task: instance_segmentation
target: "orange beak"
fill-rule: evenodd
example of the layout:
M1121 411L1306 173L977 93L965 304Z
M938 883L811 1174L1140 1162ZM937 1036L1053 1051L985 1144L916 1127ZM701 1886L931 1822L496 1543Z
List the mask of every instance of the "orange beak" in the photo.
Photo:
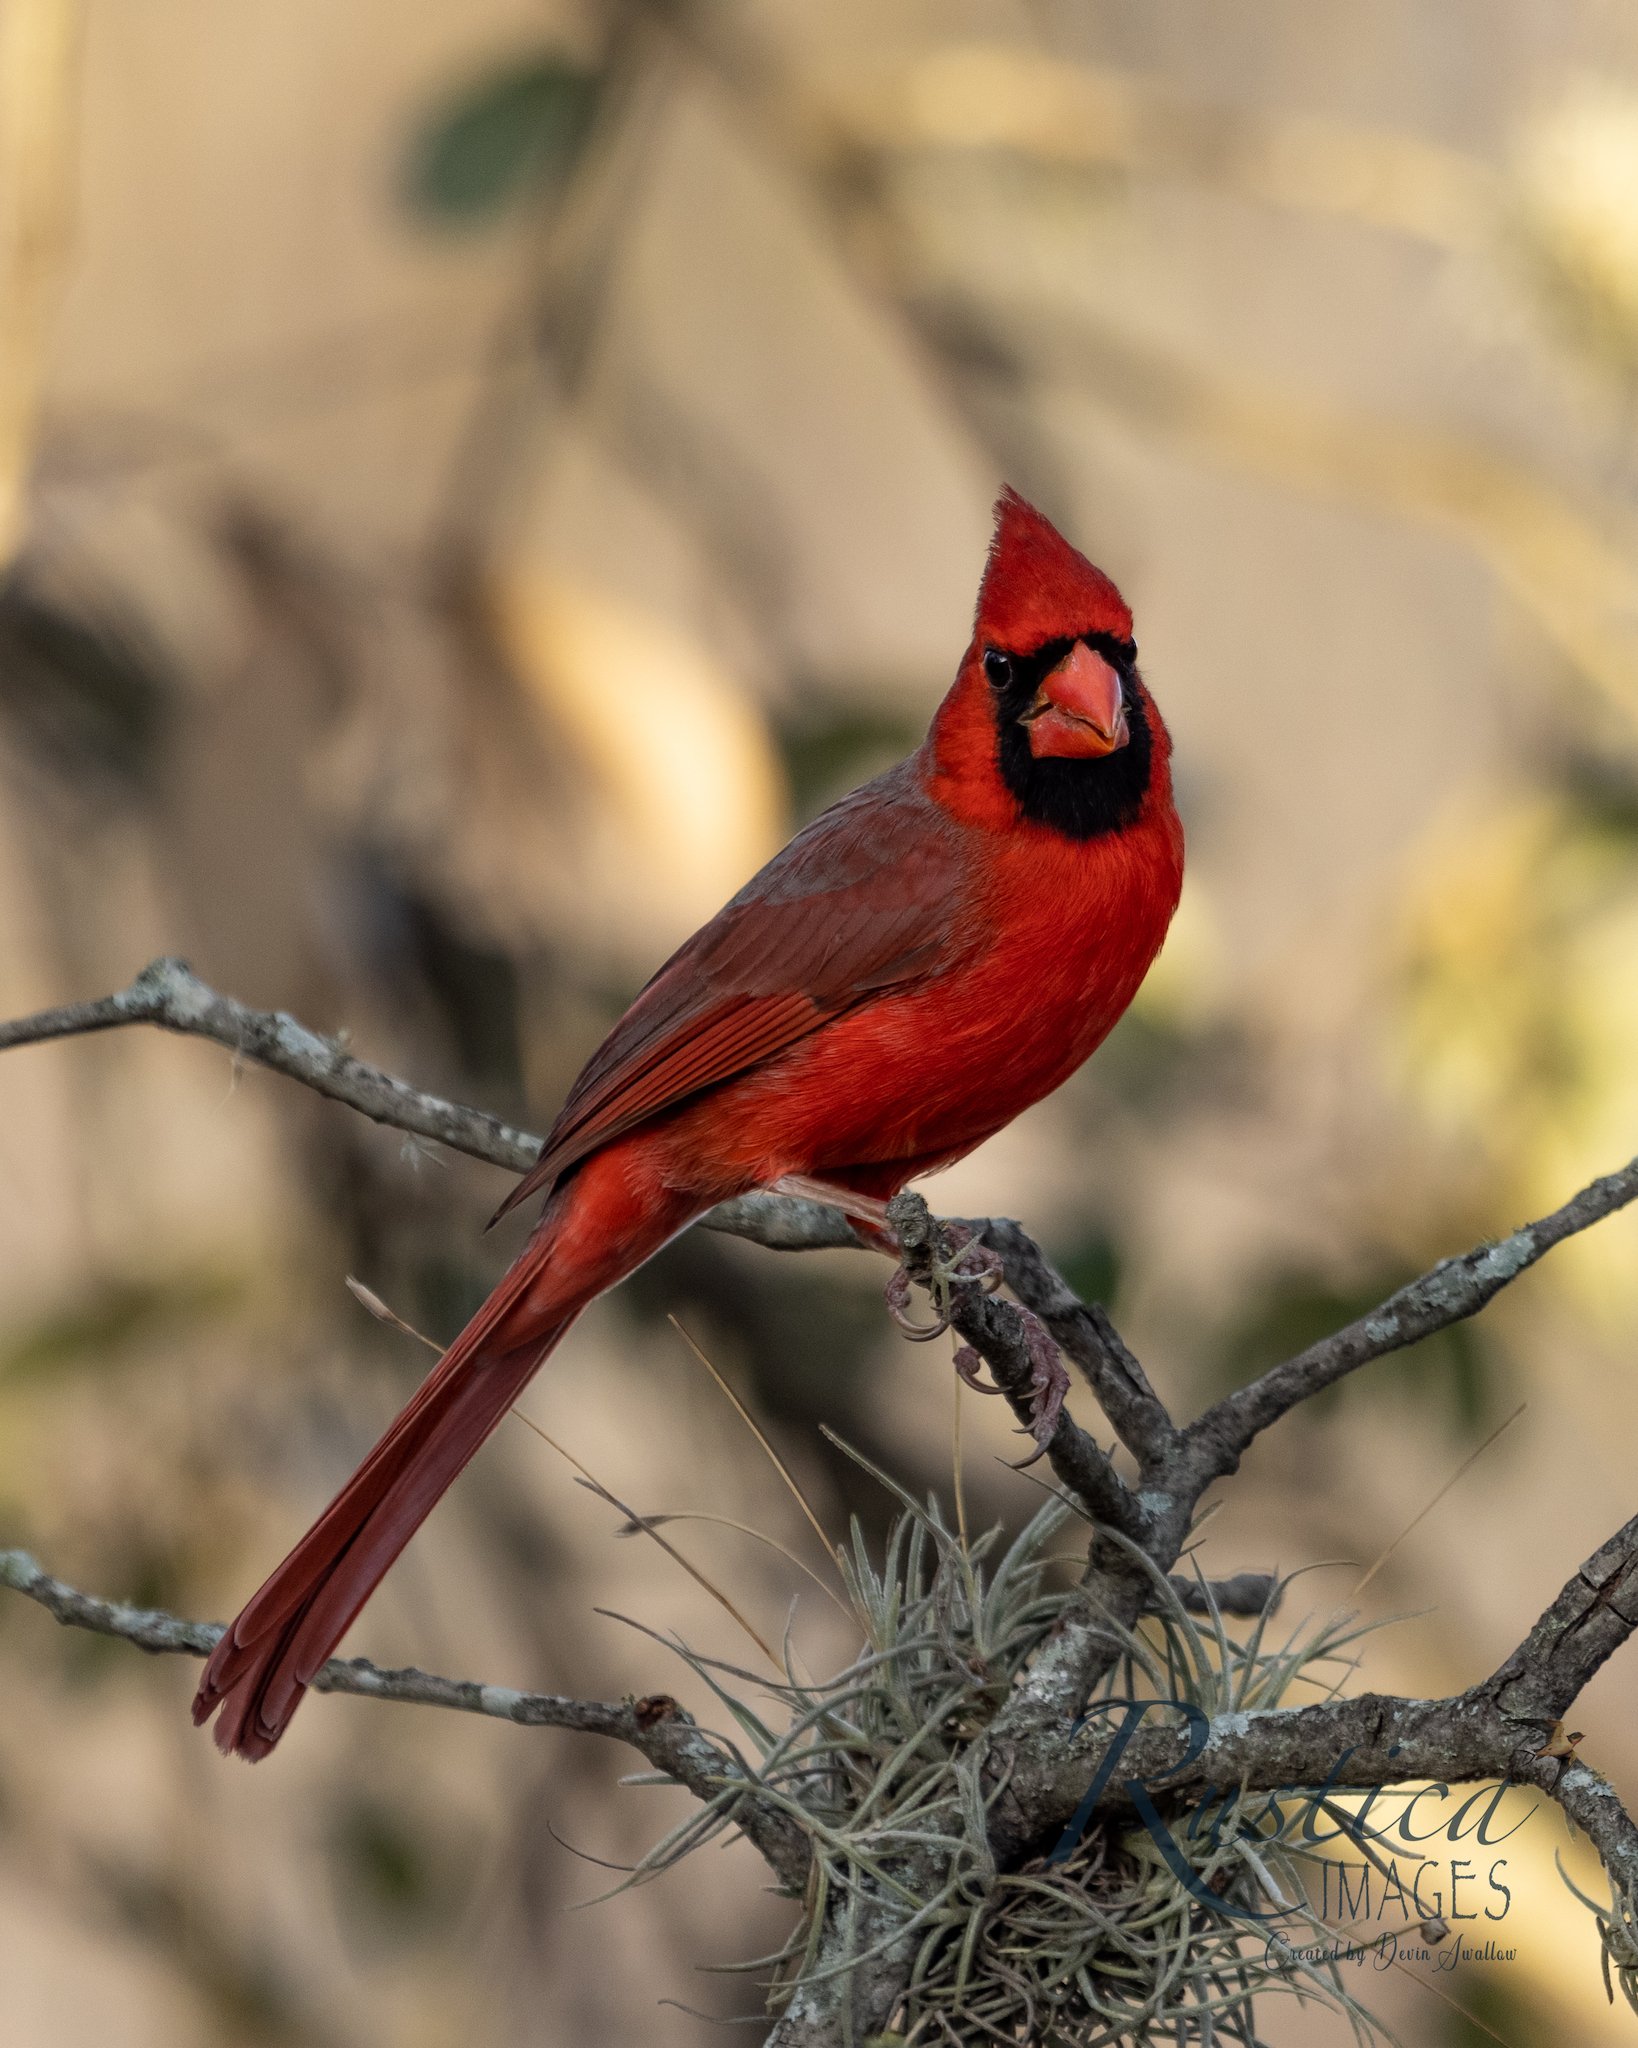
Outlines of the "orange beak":
M1022 715L1033 756L1094 758L1109 755L1128 744L1129 732L1123 701L1121 678L1110 663L1079 640L1046 677L1032 704Z

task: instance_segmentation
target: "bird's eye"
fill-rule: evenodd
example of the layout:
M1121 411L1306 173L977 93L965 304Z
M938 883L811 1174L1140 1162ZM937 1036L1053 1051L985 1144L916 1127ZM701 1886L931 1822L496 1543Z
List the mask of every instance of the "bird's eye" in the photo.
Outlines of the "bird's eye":
M1000 649L990 648L984 652L983 663L987 678L993 687L1003 690L1013 679L1013 662L1011 657Z

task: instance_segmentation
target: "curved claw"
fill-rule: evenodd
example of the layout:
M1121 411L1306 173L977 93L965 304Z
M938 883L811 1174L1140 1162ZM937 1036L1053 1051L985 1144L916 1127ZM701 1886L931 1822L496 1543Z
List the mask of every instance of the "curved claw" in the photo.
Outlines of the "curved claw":
M999 1396L1003 1390L997 1386L985 1383L978 1377L983 1362L974 1348L962 1344L955 1353L953 1362L959 1379L976 1393L987 1396Z
M965 1225L952 1224L945 1227L952 1252L950 1259L933 1261L930 1277L930 1289L936 1313L933 1323L921 1323L909 1314L910 1278L902 1262L883 1291L889 1314L906 1337L917 1342L931 1341L951 1327L950 1309L952 1292L957 1285L977 1285L986 1293L993 1293L1004 1281L1004 1269L999 1256Z
M941 1316L931 1324L920 1323L909 1313L910 1279L904 1267L900 1265L889 1280L884 1291L884 1299L890 1316L910 1341L927 1342L941 1335L950 1327L948 1317Z
M1027 1470L1041 1459L1046 1453L1048 1446L1044 1443L1038 1443L1035 1449L1022 1459L1015 1461L1006 1461L1008 1468L1017 1471Z

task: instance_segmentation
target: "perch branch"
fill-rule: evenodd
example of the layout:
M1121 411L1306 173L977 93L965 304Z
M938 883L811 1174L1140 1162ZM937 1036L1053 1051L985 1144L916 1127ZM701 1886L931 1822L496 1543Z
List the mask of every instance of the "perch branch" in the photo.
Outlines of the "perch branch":
M0 1050L139 1024L204 1038L390 1127L437 1142L514 1174L526 1172L539 1156L541 1140L486 1112L437 1097L354 1057L339 1038L325 1038L286 1013L255 1010L213 989L176 958L153 960L124 991L0 1023ZM1162 1403L1101 1309L1083 1304L1019 1224L1009 1219L969 1219L966 1226L1000 1255L1008 1283L1021 1302L1039 1316L1067 1357L1082 1370L1118 1434L1143 1464L1171 1446L1176 1433ZM701 1220L702 1226L781 1251L860 1248L866 1244L840 1211L816 1201L753 1192L720 1205Z
M957 1281L952 1286L948 1313L951 1327L980 1355L1026 1431L1030 1426L1037 1392L1023 1315L1011 1305L986 1294L977 1283ZM1055 1476L1094 1516L1137 1542L1149 1534L1147 1513L1096 1441L1076 1424L1064 1406L1044 1447ZM894 1198L888 1210L910 1278L930 1286L934 1269L949 1270L955 1258L944 1224L932 1216L922 1196L907 1191Z
M1040 1318L1065 1356L1083 1372L1108 1420L1147 1474L1172 1450L1178 1434L1167 1409L1102 1308L1082 1301L1018 1222L1008 1218L960 1219L1001 1257L1009 1286L1022 1304Z
M326 1038L286 1013L256 1010L210 987L179 959L163 957L149 963L127 988L110 995L60 1006L0 1024L0 1050L141 1024L204 1038L386 1125L436 1142L512 1173L525 1173L538 1158L542 1140L488 1113L435 1096L350 1055L340 1038ZM750 1193L717 1206L702 1222L707 1227L780 1251L857 1248L866 1244L841 1212L821 1202ZM970 1225L987 1236L1006 1262L1009 1285L1051 1325L1084 1307L1017 1223L981 1218Z
M322 1037L283 1012L259 1012L213 990L177 958L157 958L125 989L107 997L63 1006L0 1025L0 1050L141 1023L207 1039L354 1109L373 1120L440 1143L516 1172L526 1172L538 1156L541 1141L486 1113L443 1101L352 1057L339 1040Z

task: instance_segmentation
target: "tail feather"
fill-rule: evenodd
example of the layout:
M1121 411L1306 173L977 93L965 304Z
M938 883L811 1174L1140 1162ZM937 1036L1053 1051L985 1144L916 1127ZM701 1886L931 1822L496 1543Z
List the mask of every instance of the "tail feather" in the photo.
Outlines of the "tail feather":
M243 1609L208 1659L192 1708L196 1724L220 1711L214 1735L221 1751L256 1761L274 1748L311 1682L421 1522L500 1421L569 1326L577 1309L547 1321L530 1313L530 1291L540 1278L540 1258L525 1254L423 1384L341 1492Z

